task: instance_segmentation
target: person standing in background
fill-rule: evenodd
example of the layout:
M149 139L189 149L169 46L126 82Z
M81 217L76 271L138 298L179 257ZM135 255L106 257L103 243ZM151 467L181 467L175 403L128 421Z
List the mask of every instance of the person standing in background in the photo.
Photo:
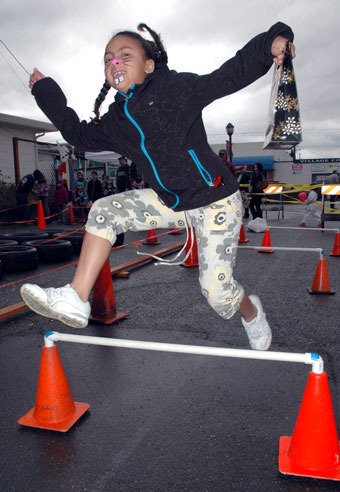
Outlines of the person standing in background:
M29 220L31 215L30 210L28 206L28 198L29 194L33 191L34 184L44 175L39 170L35 170L32 174L28 174L24 176L20 181L16 188L16 196L17 206L21 208L18 209L17 218L19 220Z
M253 220L257 218L257 217L262 218L262 211L261 207L263 190L268 186L268 184L263 172L263 167L261 163L255 163L254 166L254 172L251 181L251 192L252 194L249 206L252 216Z
M77 182L76 184L75 197L75 209L74 209L76 217L79 218L80 222L84 222L86 220L88 213L88 198L82 182Z
M118 160L119 162L119 166L116 173L116 185L117 191L118 193L126 191L130 189L131 189L130 174L130 168L125 157L121 156Z
M110 176L107 174L103 174L101 182L102 187L104 195L105 195L104 191L107 187L107 183L108 184L110 180Z
M77 177L75 181L83 183L85 192L87 189L87 182L83 171L82 170L78 170L77 173Z
M112 181L108 181L103 189L103 195L104 197L109 195L113 195L115 192L115 187L114 189Z
M62 180L58 180L56 186L54 194L54 204L55 208L58 213L58 221L61 222L63 221L63 216L62 212L66 207L67 204L69 200L69 195L68 191L64 185L64 183Z
M103 197L103 193L102 186L98 178L98 175L96 171L91 172L92 179L88 182L87 189L87 196L90 204L94 203L98 199Z
M38 193L38 198L42 203L45 217L50 215L49 203L48 202L49 188L49 184L46 179L45 175L42 174L38 179L37 189Z

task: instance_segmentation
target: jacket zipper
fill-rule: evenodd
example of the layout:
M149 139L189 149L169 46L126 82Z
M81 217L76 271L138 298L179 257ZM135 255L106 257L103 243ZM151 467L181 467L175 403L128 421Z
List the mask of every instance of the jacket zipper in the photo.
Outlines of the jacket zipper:
M140 135L141 140L140 141L140 147L143 153L148 160L150 164L155 176L158 183L162 189L169 193L173 195L176 199L175 203L169 208L174 209L179 205L180 199L178 195L166 187L161 180L156 167L150 155L145 146L145 136L142 129L134 118L130 115L128 108L128 103L133 95L133 91L134 85L131 88L131 93L128 95L121 93L125 98L124 108L124 112L129 120L132 124L137 130Z
M206 184L211 187L218 187L222 182L222 178L223 177L219 176L214 180L213 180L211 175L209 172L203 165L200 161L197 155L193 149L188 149L188 153L194 162L198 170Z

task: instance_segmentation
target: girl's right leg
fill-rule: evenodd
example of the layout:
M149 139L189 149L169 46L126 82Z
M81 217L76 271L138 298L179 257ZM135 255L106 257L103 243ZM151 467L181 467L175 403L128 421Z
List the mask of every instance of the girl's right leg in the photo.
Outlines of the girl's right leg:
M110 241L99 236L86 232L84 238L82 247L76 271L70 286L76 291L83 302L87 302L89 298L90 293L99 274L112 249L112 245Z

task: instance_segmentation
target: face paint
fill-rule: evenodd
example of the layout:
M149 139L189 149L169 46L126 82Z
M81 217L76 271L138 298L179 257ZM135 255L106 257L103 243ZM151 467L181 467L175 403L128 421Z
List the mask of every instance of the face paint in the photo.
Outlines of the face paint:
M122 82L124 81L124 72L116 72L114 75L115 84L117 85ZM118 58L115 58L111 60L110 64L114 66L123 65L123 60Z
M110 63L112 64L110 65L116 65L123 64L123 63L122 59L115 58L113 59L112 59Z

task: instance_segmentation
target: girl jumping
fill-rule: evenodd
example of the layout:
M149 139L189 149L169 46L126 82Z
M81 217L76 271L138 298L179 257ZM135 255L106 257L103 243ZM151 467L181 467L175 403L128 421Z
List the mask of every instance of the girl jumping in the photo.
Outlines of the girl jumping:
M208 74L178 73L168 68L168 57L159 35L145 24L139 24L138 29L149 33L153 40L147 40L137 32L129 31L118 32L107 44L104 55L105 81L94 106L95 118L89 123L80 120L74 110L67 106L66 98L57 83L34 68L29 84L38 105L70 144L86 151L115 151L136 162L149 188L129 191L99 199L92 205L86 225L86 233L77 268L71 284L63 287L42 289L38 285L24 284L21 289L22 298L32 310L44 316L59 320L70 326L80 328L87 326L90 313L89 295L98 275L109 254L118 234L130 231L142 231L150 229L194 226L197 238L199 265L199 277L202 293L216 313L226 320L239 312L252 349L266 350L270 347L272 335L259 298L254 295L248 296L244 289L232 276L242 218L242 204L237 182L225 165L209 146L202 119L202 110L213 101L242 89L267 73L273 62L282 64L286 43L294 41L292 30L284 23L277 23L267 31L255 37L218 69ZM116 90L115 100L106 114L100 117L100 106L111 88Z

